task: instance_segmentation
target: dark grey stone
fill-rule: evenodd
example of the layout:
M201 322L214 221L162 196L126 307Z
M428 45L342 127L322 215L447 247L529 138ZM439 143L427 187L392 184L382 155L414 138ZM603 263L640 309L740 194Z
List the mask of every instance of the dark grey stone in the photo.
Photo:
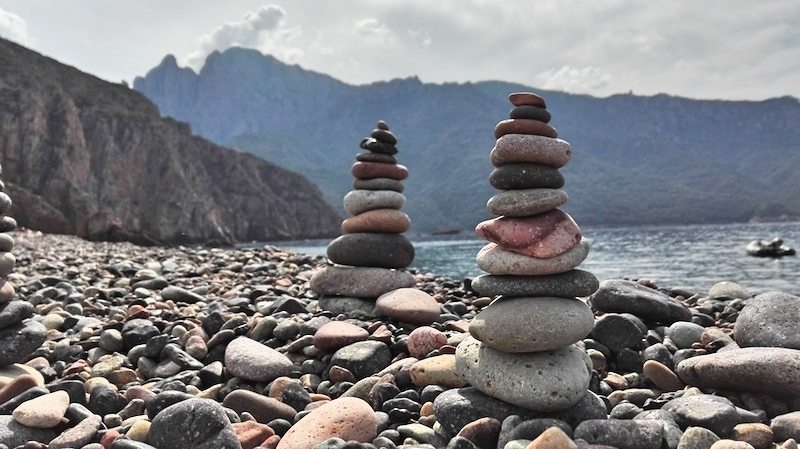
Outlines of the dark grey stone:
M529 296L533 297L548 296L567 298L589 296L597 290L599 284L597 278L591 273L581 270L571 270L564 273L540 276L485 275L478 276L472 280L471 288L480 295L493 296L501 295L507 297L520 297Z
M222 406L212 400L194 399L189 399L166 408L156 415L152 422L148 437L148 443L159 448L182 449L242 449L240 445Z
M590 302L594 310L606 312L630 313L648 322L670 324L676 321L691 321L691 312L678 300L658 291L630 281L622 280L607 280L600 283L599 289L591 297Z

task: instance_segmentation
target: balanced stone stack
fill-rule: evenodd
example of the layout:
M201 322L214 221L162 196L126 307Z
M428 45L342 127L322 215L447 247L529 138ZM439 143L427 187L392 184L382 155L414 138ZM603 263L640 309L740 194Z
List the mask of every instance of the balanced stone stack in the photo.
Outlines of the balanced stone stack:
M10 197L4 192L4 185L0 180L0 370L9 365L26 361L33 352L46 340L46 328L38 322L27 320L33 316L35 310L32 304L23 300L16 300L15 287L6 279L15 267L15 258L11 252L14 245L14 240L8 233L16 229L16 221L6 214L12 204ZM0 175L3 170L0 166Z
M472 282L473 290L482 295L498 298L476 316L469 328L471 336L458 346L456 363L459 374L481 392L505 402L539 412L551 412L571 408L587 394L592 370L590 359L580 347L573 345L592 331L594 319L590 307L578 298L590 295L598 289L598 281L591 273L575 269L588 255L589 245L572 217L557 208L567 202L567 194L561 190L565 181L558 169L569 162L571 154L570 144L557 138L556 130L547 124L551 117L542 98L532 93L514 93L509 98L513 106L509 120L502 120L495 128L496 145L491 152L491 162L496 168L490 176L490 185L505 191L494 196L488 201L487 210L500 217L479 223L476 229L477 235L490 242L477 255L478 266L489 274L476 277Z
M327 256L336 266L323 268L315 273L311 280L311 289L321 296L319 305L324 309L337 313L354 313L360 311L369 314L377 298L385 293L402 288L412 287L416 281L410 273L398 270L409 266L414 256L414 246L402 233L410 228L410 219L401 209L405 202L403 180L409 175L406 167L397 163L397 140L385 122L380 121L369 137L362 140L360 147L367 151L358 154L351 171L354 177L353 190L344 197L344 208L352 216L343 221L341 226L343 235L331 242L327 249Z

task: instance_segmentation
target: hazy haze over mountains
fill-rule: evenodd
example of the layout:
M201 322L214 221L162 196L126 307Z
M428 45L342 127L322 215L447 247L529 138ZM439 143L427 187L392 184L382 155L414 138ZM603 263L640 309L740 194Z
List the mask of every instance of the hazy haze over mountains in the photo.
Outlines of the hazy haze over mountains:
M533 90L544 95L559 135L573 145L573 160L565 170L571 210L580 223L619 225L726 222L800 215L800 184L797 173L800 162L800 102L788 96L759 102L691 100L663 95L648 97L621 95L601 98L550 91L504 82L425 84L415 77L356 86L288 64L254 50L235 48L210 54L199 74L179 66L171 55L133 85L159 106L161 113L191 124L194 132L220 143L246 150L276 164L304 174L321 188L329 202L338 207L352 180L349 171L361 138L368 134L377 119L386 119L399 139L399 158L412 172L407 184L407 210L417 231L468 229L487 216L482 204L495 192L486 181L492 169L487 159L494 140L492 131L496 122L507 117L510 106L505 97L511 91Z

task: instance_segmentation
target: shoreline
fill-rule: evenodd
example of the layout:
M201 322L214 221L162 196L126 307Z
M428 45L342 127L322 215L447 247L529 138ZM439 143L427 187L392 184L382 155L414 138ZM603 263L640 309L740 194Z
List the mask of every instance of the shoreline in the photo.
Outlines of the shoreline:
M800 362L800 351L789 350L794 358L769 370L754 392L719 389L705 378L693 380L677 367L681 361L745 351L732 339L734 324L750 300L738 285L715 285L708 294L675 287L649 291L656 301L679 303L692 309L692 320L670 325L639 318L658 308L637 306L596 314L593 334L577 344L593 368L589 394L570 412L536 414L502 404L466 385L453 363L456 347L469 336L468 324L492 299L477 296L463 281L412 270L418 286L439 302L440 316L429 326L412 326L379 316L339 315L319 310L317 298L309 289L310 272L326 259L287 252L269 247L245 249L142 247L127 243L89 242L75 237L16 231L17 269L8 277L34 309L32 319L47 328L47 342L23 359L25 371L41 386L4 399L2 386L12 381L6 368L0 368L0 398L11 401L13 407L0 403L0 443L12 447L30 440L46 443L75 429L75 413L97 420L87 444L106 441L112 448L184 448L183 433L201 426L218 447L235 448L254 437L258 448L276 447L286 434L319 435L338 416L346 427L375 421L376 434L342 433L362 442L352 448L444 448L456 442L472 449L482 439L531 441L538 437L524 421L556 416L575 441L591 437L581 429L592 426L651 426L638 415L659 420L657 446L637 432L632 447L674 447L691 426L708 428L722 438L739 438L733 428L760 421L777 444L782 437L768 426L790 411L800 410L800 400L787 399L795 387L772 379ZM68 389L70 423L46 429L19 428L8 413L33 395L54 394ZM629 329L597 327L610 314L637 324ZM674 401L710 411L706 415L688 416ZM333 322L353 333L327 335L319 330ZM341 415L340 405L357 400L358 412ZM231 348L249 344L242 359ZM110 440L133 439L126 445L110 445ZM247 366L260 374L248 380ZM202 413L203 406L223 413ZM331 439L330 448L345 447ZM282 366L273 376L259 377ZM656 287L644 279L639 284Z

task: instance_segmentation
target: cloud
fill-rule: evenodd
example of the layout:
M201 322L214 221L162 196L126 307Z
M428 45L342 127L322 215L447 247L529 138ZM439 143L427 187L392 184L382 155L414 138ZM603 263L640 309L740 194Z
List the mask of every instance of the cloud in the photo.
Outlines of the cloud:
M603 91L609 84L613 77L600 68L590 66L579 68L566 65L558 69L550 70L537 75L535 79L537 86L549 90L560 90L577 93L589 93Z
M0 7L0 37L2 37L16 42L22 44L27 45L31 43L31 41L27 31L27 22L19 16L13 13L4 10Z
M248 12L241 21L225 23L200 39L200 49L192 53L186 58L188 65L198 69L203 64L207 55L216 50L221 51L234 46L253 48L262 48L275 51L274 43L290 40L300 34L300 27L285 28L283 23L286 12L282 7L275 5L266 5L253 12ZM302 54L302 50L295 48L285 48L286 59L295 59Z

